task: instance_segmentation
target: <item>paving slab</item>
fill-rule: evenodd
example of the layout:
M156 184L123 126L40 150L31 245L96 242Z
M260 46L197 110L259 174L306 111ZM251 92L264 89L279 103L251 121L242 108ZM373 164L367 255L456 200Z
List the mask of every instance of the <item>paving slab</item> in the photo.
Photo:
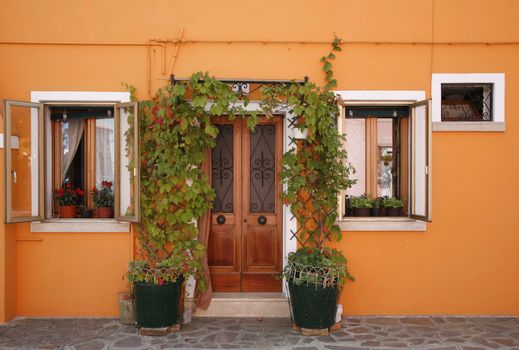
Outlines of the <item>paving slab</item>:
M0 349L52 349L77 350L142 349L264 349L315 350L386 350L406 349L429 350L456 350L519 349L519 317L441 317L437 316L425 317L359 317L344 318L342 328L328 336L305 336L292 329L292 321L287 318L194 318L192 322L181 327L180 331L164 336L155 337L139 335L135 327L121 324L117 319L42 319L19 318L0 326Z

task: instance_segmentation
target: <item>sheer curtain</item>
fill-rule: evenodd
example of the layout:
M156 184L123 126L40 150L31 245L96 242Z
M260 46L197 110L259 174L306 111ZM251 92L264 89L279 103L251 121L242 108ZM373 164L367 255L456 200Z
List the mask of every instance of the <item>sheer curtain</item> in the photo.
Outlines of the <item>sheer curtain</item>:
M70 167L72 161L76 153L83 134L85 124L83 119L72 119L63 123L62 130L63 147L62 160L62 172L61 176L62 182L66 180L66 175Z
M108 118L106 119L97 119L96 122L96 185L99 186L102 181L109 181L114 182L114 118Z

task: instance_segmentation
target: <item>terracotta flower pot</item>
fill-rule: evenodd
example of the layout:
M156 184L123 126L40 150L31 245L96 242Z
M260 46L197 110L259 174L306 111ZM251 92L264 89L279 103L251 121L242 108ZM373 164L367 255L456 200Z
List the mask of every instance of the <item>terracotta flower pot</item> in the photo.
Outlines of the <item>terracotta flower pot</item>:
M114 213L113 212L113 208L111 207L98 207L98 218L112 218Z
M75 218L76 216L76 205L68 205L64 206L60 206L60 218Z

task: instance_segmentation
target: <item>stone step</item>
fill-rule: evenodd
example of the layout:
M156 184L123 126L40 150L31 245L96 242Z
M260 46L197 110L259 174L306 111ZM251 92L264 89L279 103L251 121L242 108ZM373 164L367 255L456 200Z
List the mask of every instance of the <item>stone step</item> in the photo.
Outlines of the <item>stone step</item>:
M213 298L207 311L198 307L193 316L196 317L290 317L289 305L287 297L282 293L213 293Z

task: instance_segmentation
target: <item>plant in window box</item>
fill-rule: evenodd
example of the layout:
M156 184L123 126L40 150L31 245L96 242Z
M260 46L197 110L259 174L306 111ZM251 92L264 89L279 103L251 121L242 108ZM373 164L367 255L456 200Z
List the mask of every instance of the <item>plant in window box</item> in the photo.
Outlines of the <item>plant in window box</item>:
M361 217L370 215L370 210L373 206L373 202L370 198L365 195L361 195L363 196L353 197L352 200L352 207L354 210L354 216Z
M305 139L295 141L295 147L284 154L282 160L281 180L287 187L282 196L284 201L298 221L298 229L293 235L300 247L296 252L289 254L287 267L283 270L283 276L287 282L290 295L292 312L296 326L303 328L318 329L327 329L335 323L337 309L340 292L344 281L353 279L346 268L346 259L341 252L326 246L332 240L339 241L342 237L342 232L336 222L339 216L337 199L341 192L352 186L355 181L349 178L353 170L346 162L347 155L342 146L345 138L337 131L337 121L339 117L338 97L330 89L337 85L329 61L335 57L333 51L340 51L340 40L336 38L333 43L332 52L321 59L326 76L326 85L324 89L309 81L264 87L263 109L267 115L274 115L279 108L288 109L295 118L294 125L301 130L307 130L307 135Z
M403 205L404 205L403 201L395 197L385 197L383 200L383 205L385 209L385 215L388 216L394 217L401 216L402 214Z
M63 188L61 188L55 191L55 197L58 202L59 206L60 218L75 218L76 214L77 206L80 200L84 193L80 188L76 188L70 183L66 183Z
M85 205L80 205L78 208L79 216L82 218L91 218L92 216L92 210L88 209Z
M113 185L111 181L102 181L100 188L94 187L92 191L93 201L97 209L97 216L100 218L113 218L113 209L114 197L112 187Z
M370 209L370 216L374 216L375 217L380 216L382 215L383 199L385 198L381 197L377 197L377 198L372 199L372 206Z

